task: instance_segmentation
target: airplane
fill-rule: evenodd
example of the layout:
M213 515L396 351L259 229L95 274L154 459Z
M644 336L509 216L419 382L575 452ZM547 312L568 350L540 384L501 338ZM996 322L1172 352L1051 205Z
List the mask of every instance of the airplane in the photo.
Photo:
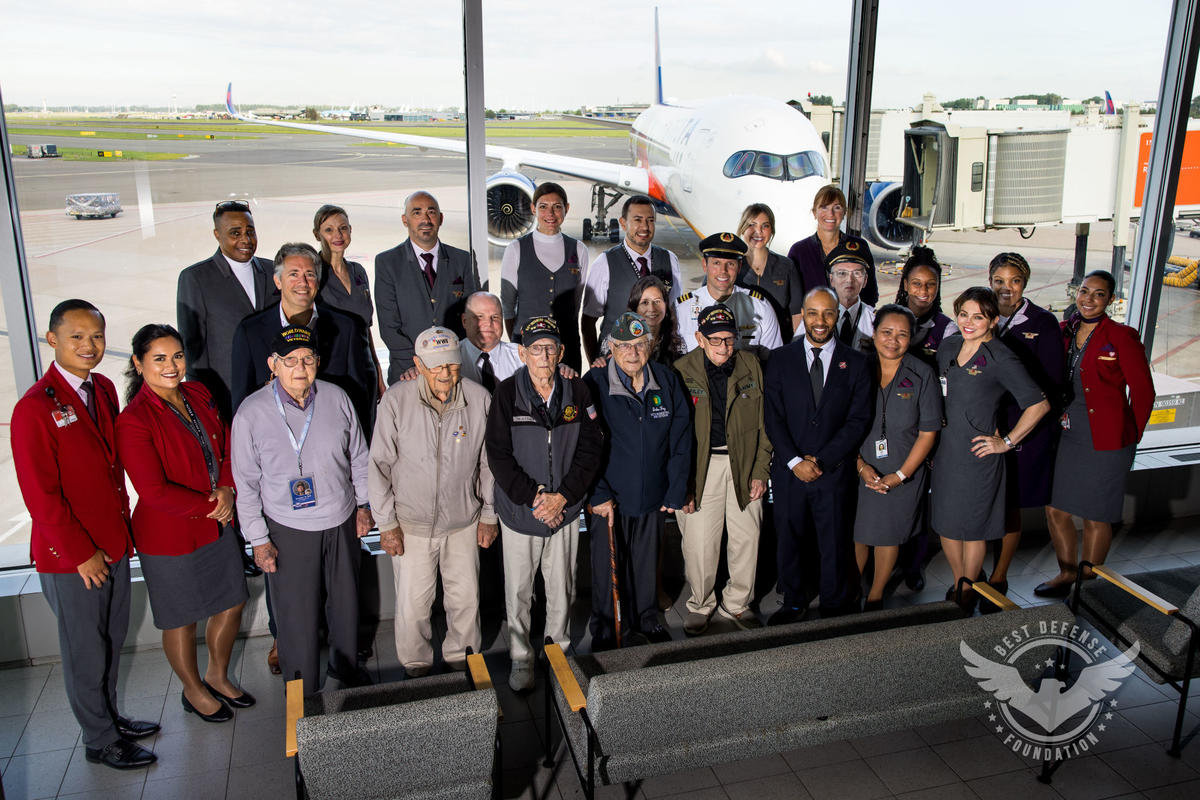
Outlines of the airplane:
M501 246L535 229L532 196L537 184L519 169L534 168L592 182L591 211L595 217L583 219L582 238L589 241L594 235L620 241L617 219L608 219L608 212L623 195L640 194L651 196L660 212L681 218L699 237L735 229L746 205L765 202L775 213L777 224L774 246L785 251L792 243L813 234L816 223L811 211L816 192L831 181L827 150L815 128L802 113L775 99L739 95L680 106L663 102L657 8L654 29L654 68L655 102L637 117L629 130L633 164L620 164L487 144L486 158L501 161L501 168L486 180L488 241ZM232 102L232 83L228 84L225 105L230 116L242 121L390 142L465 155L465 142L416 135L261 119L239 113Z

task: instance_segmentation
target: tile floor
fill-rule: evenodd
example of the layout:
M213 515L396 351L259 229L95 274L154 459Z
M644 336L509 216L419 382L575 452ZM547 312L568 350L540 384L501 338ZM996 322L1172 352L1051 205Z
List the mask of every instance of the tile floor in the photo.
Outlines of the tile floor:
M602 788L599 797L659 798L663 797L846 800L858 798L1076 798L1200 798L1200 742L1191 741L1178 761L1164 753L1174 719L1174 694L1137 673L1116 694L1120 709L1091 753L1062 766L1050 787L1035 781L1036 767L1008 751L979 718L926 727L915 717L909 730L801 749L647 780L635 786ZM233 722L214 726L182 711L179 686L160 649L126 654L121 663L120 696L124 714L160 722L163 730L147 743L160 757L149 769L121 772L86 762L56 663L0 670L0 759L4 798L96 798L130 800L249 798L268 800L294 797L292 763L284 757L284 706L281 685L264 667L269 638L238 640L233 659L239 683L258 698L256 707L238 712ZM508 690L504 627L496 614L484 616L485 652L505 714L502 726L504 796L551 800L583 797L569 760L560 755L554 768L540 766L544 738L543 687L522 698ZM1118 536L1109 563L1126 573L1200 562L1200 531L1184 520L1162 529L1124 532ZM1010 597L1021 604L1033 602L1032 588L1057 570L1045 536L1028 536L1011 573ZM915 595L901 585L889 602L897 604L939 600L951 578L940 554L927 569L927 589ZM389 626L379 630L368 667L378 681L401 677ZM586 576L581 574L579 613L573 626L577 647L586 651ZM676 636L681 636L683 595L665 617ZM1200 700L1193 700L1196 713L1189 712L1186 731L1200 726ZM779 601L770 595L761 604L766 613Z

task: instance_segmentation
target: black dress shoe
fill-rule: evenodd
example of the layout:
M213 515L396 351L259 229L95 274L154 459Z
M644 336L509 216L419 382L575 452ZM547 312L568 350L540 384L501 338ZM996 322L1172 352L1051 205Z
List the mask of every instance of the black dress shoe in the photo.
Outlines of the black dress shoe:
M132 769L145 767L155 762L157 758L154 753L132 742L123 739L119 740L102 748L85 748L85 756L88 762L103 764L116 769Z
M775 626L793 623L803 620L807 613L807 608L799 607L791 607L786 605L781 607L768 618L767 623L768 626Z
M650 643L660 643L672 641L672 637L669 631L661 625L656 625L652 630L641 632Z
M1039 597L1050 598L1065 598L1071 593L1073 582L1065 582L1055 585L1048 582L1045 582L1038 585L1034 590L1034 594Z
M232 711L223 702L219 704L219 709L211 714L206 714L201 712L192 705L185 695L181 695L182 706L185 711L196 715L207 722L220 723L228 721L232 719L234 715Z
M220 692L202 680L202 685L217 699L234 708L248 708L255 705L256 701L253 696L243 690L239 696L235 697L230 697Z
M257 565L252 556L244 552L242 553L243 569L245 577L257 577L263 575L263 570Z
M611 636L593 636L591 640L591 652L595 653L612 650L616 648L616 644L615 637Z
M926 584L924 576L919 572L914 572L906 575L904 579L905 584L912 592L919 592L923 590Z
M118 716L115 721L115 726L119 735L124 739L129 740L134 740L144 738L152 735L156 733L160 730L160 725L149 721L139 721L131 720L122 716Z

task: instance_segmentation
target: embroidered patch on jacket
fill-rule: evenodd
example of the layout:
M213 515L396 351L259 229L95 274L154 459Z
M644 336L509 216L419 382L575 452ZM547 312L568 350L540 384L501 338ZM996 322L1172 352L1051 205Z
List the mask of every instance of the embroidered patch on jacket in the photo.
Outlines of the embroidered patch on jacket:
M562 414L564 420L568 422L575 420L578 414L578 407L572 404L564 408Z

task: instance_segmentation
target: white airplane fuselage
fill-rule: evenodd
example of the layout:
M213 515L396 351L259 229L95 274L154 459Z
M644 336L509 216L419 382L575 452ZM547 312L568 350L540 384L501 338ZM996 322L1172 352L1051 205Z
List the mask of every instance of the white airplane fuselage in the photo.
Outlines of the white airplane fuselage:
M827 152L815 128L803 114L784 103L767 98L738 96L700 102L689 106L653 105L637 117L631 129L631 152L636 165L650 172L648 194L670 206L701 237L722 231L735 232L743 208L757 202L769 205L776 216L776 232L771 248L784 253L796 241L812 234L816 225L811 210L816 191L830 182ZM723 173L731 155L747 150L784 156L801 152L815 153L822 173L789 181L753 173L731 178Z

